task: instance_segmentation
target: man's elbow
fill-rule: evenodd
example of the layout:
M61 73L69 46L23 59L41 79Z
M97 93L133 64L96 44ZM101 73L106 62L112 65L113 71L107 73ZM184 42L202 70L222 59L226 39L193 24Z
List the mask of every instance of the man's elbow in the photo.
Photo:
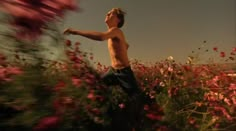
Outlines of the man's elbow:
M104 36L102 36L97 39L100 41L104 41L108 39Z
M106 39L100 38L94 38L94 40L99 41L104 41Z
M108 36L104 34L101 33L101 34L96 35L92 38L95 40L100 41L104 41L108 39Z
M103 41L106 40L102 37L88 37L88 38L98 41Z

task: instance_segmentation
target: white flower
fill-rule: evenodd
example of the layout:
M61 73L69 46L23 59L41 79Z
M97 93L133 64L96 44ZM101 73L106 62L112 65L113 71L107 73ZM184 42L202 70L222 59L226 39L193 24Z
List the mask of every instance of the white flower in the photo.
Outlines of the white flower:
M170 56L167 58L169 61L173 61L174 60L173 56Z

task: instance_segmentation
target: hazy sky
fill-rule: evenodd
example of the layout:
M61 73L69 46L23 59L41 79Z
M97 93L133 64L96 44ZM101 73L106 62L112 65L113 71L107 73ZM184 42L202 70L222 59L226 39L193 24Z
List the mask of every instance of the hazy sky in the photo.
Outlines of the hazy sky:
M199 47L205 46L203 47L210 50L214 47L218 47L220 50L229 52L233 47L236 47L236 0L145 0L80 0L79 6L81 7L83 11L74 13L69 13L66 18L62 28L72 27L72 28L84 30L106 31L106 25L104 21L106 13L113 7L119 7L127 12L125 24L122 29L130 46L129 51L129 55L130 59L137 59L146 62L154 62L162 60L172 55L177 62L185 62L193 50L197 51ZM74 41L79 41L83 44L81 46L84 51L93 52L95 61L98 61L106 65L110 65L110 59L108 54L106 41L103 42L90 40L79 36L68 36L67 38L71 39ZM213 51L211 51L203 55L205 56L212 55ZM205 43L202 41L208 41Z

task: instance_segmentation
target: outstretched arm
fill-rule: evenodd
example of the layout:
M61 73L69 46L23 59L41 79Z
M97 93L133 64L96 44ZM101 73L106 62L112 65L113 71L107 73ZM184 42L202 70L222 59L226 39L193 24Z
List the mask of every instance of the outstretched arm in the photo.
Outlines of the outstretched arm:
M117 37L120 31L118 28L114 28L110 29L106 32L102 32L88 31L74 30L70 28L69 28L65 30L64 33L65 34L70 34L83 36L88 38L91 39L99 41L108 40L106 39Z

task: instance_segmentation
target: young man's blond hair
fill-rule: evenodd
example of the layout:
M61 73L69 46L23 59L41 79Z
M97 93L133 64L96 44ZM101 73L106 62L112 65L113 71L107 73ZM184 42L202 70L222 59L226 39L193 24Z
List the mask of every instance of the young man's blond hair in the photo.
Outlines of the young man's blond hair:
M120 28L124 25L125 17L124 16L126 15L126 11L125 13L121 8L114 8L111 10L115 10L114 11L117 15L117 16L119 19L120 20L118 24L118 28Z

